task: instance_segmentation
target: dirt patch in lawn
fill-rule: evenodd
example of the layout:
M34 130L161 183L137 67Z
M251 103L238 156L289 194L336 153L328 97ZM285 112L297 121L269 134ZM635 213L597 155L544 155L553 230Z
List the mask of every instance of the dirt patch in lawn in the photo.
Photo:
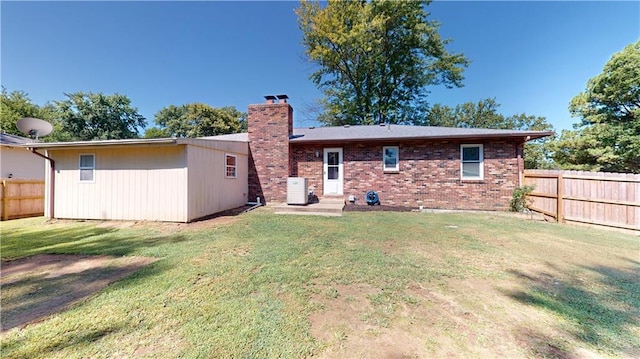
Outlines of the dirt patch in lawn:
M316 357L321 358L420 358L437 357L456 358L479 357L527 357L530 353L559 358L574 357L570 350L555 353L550 343L561 343L568 340L566 334L551 328L552 318L543 313L535 311L499 295L509 283L505 281L467 279L451 281L452 286L423 286L418 283L411 284L404 290L388 293L383 289L364 284L321 286L312 299L319 309L310 315L311 334L323 344L323 349ZM550 336L544 340L537 340L523 330L527 329L533 333L544 332Z
M51 255L41 254L33 256L1 263L0 279L2 315L0 319L0 328L2 332L40 320L47 316L65 309L77 302L92 295L106 286L131 274L144 266L154 262L158 258L136 257L123 257L72 255Z

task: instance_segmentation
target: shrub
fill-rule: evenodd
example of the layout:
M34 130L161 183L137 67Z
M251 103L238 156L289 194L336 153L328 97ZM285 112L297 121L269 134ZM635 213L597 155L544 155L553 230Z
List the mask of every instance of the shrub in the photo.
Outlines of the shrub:
M534 186L530 185L524 185L526 186L521 186L514 189L512 199L510 203L510 207L512 211L516 212L520 212L524 211L531 202L531 200L527 196L534 190Z

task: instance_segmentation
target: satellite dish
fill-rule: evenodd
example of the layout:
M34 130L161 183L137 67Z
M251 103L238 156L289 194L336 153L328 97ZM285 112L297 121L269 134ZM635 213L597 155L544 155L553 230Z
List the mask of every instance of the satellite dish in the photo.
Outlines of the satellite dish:
M17 128L23 133L27 135L31 138L36 140L40 137L45 136L49 134L53 131L53 126L48 122L41 119L28 117L19 119L16 124Z

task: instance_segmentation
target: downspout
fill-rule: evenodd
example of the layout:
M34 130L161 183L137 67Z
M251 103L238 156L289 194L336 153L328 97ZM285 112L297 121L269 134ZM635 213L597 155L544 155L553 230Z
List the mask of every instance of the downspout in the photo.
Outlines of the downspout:
M524 178L523 180L524 162L524 146L531 138L532 137L529 136L525 137L522 143L518 145L516 149L517 153L518 161L518 187L519 187L523 186ZM522 147L522 151L519 150L520 147Z
M49 203L49 218L55 218L54 213L54 201L55 179L55 161L51 158L38 152L37 152L35 148L28 148L32 153L49 161L50 163L50 187L49 192L50 190Z

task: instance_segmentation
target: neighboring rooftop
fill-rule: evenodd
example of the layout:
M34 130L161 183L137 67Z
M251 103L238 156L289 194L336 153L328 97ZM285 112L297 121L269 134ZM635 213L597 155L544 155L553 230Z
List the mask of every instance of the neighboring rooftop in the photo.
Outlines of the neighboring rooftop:
M7 145L20 145L35 142L32 139L14 135L4 133L0 133L0 144Z
M248 142L248 134L246 133L234 133L236 134L231 134L219 135L213 136L199 137L199 139L216 140L233 141L244 142Z

